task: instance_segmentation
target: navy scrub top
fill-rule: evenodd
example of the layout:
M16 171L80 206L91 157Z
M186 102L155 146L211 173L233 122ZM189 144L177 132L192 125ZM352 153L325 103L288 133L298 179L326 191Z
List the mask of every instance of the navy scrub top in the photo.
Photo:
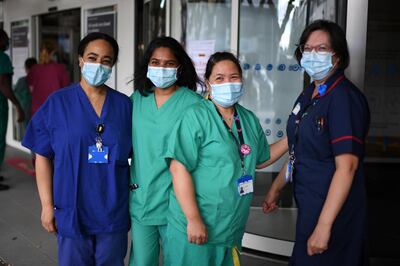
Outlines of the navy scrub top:
M22 144L36 153L46 157L53 161L54 168L53 181L53 195L56 221L59 235L70 237L77 237L96 234L129 231L130 223L128 207L129 197L129 171L128 158L131 154L131 123L132 107L130 99L125 95L109 88L108 89L105 101L99 118L82 88L78 83L70 86L53 93L34 115L28 126ZM102 135L103 145L109 148L108 164L88 164L88 147L95 145L96 127L99 123L104 123L104 131Z
M294 144L295 161L294 180L294 194L298 210L296 233L296 240L290 265L359 265L363 263L363 247L365 238L366 220L366 200L364 182L363 162L364 154L364 142L369 128L370 116L368 105L365 97L344 75L343 71L338 71L325 82L326 91L311 99L315 84L310 84L298 98L289 117L287 127L287 134L290 149ZM355 154L359 159L359 165L356 171L351 189L347 198L332 227L331 236L327 251L321 254L312 256L307 256L307 240L311 235L316 225L328 192L335 170L335 156L346 153ZM299 124L296 132L296 120Z

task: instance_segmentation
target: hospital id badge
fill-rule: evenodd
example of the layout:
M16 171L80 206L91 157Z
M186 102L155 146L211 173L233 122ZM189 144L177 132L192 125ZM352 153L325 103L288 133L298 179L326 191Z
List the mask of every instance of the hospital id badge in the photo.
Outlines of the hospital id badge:
M237 181L238 192L240 196L243 196L248 194L253 193L254 189L253 188L253 181L252 176L248 175L243 175L245 176L240 177Z
M285 177L286 182L292 182L293 180L294 161L293 160L289 160L287 166L286 170Z
M108 163L108 152L109 150L107 146L102 146L101 149L100 149L94 145L88 147L88 163L101 164Z

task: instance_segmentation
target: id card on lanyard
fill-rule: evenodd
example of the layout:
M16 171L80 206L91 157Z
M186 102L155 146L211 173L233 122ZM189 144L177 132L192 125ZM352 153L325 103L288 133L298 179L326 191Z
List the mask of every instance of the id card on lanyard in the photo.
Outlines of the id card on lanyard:
M104 124L101 123L96 126L96 130L97 136L95 140L95 145L92 145L88 147L88 163L99 164L101 164L108 163L108 159L109 151L108 147L103 145L102 139L101 136L104 131Z
M326 91L330 91L332 89L342 80L343 80L344 76L340 76L327 90L326 84L321 84L317 86L318 91L318 95L314 98L312 98L308 104L301 110L299 102L295 107L292 112L296 116L294 134L294 140L290 148L289 153L289 159L285 175L285 180L291 182L293 181L293 177L295 168L295 163L296 159L295 154L295 145L297 144L299 137L299 130L300 124L303 118L307 116L310 109L314 107L318 102L320 97L326 93Z
M223 118L217 107L213 104L216 110L228 131L232 137L238 149L239 156L241 161L242 175L237 181L236 183L239 196L243 196L251 193L254 191L253 184L253 179L251 175L246 175L244 162L244 158L251 153L251 147L247 144L244 143L244 139L240 121L236 108L234 106L234 119L239 139L239 142L233 133L231 129Z

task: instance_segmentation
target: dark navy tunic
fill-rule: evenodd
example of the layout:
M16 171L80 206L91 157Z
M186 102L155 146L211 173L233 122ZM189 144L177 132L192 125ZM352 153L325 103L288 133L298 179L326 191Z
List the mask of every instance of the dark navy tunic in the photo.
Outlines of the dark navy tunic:
M52 160L54 166L53 183L53 196L55 208L55 216L59 235L66 237L79 238L83 236L105 233L127 232L130 227L130 221L128 208L129 196L129 169L128 158L132 152L131 137L131 121L132 107L130 99L125 95L109 88L105 99L100 118L96 113L82 88L79 84L75 84L53 93L35 114L29 124L22 144L34 152ZM95 145L96 127L99 123L104 123L104 131L102 135L103 145L109 147L108 163L102 164L96 164L88 163L88 146Z
M293 111L289 117L287 125L287 132L289 147L294 147L295 160L294 171L294 194L298 210L298 215L296 229L296 240L290 264L303 266L323 265L348 266L362 265L364 261L364 250L366 226L366 199L364 183L363 161L364 155L364 142L368 131L370 119L369 109L366 99L359 89L347 79L342 71L337 71L326 82L326 92L311 99L315 84L310 84L298 98L295 103ZM326 198L335 170L335 156L350 152L359 158L359 162L349 194L332 227L328 250L320 255L307 256L307 242L314 230Z

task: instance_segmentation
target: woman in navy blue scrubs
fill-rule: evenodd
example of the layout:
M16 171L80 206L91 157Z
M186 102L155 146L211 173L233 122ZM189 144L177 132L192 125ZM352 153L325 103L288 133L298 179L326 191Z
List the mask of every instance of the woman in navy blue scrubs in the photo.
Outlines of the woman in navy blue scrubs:
M109 79L113 66L117 60L119 48L117 42L111 37L102 33L91 33L81 40L78 48L79 60L82 76L80 82L53 93L34 115L28 127L22 144L36 153L36 177L42 208L41 220L44 228L51 233L57 233L59 256L59 265L124 265L123 261L127 250L127 233L130 227L128 206L129 184L129 171L128 158L131 154L131 103L128 97L103 84Z
M365 140L369 127L370 117L368 105L364 96L357 87L345 77L344 72L349 63L349 55L344 32L336 23L320 20L312 23L305 29L300 38L299 45L295 52L297 59L313 81L299 96L288 119L287 132L289 147L289 157L287 170L280 173L267 194L263 206L264 212L268 213L276 208L280 190L288 180L293 180L295 198L298 209L295 244L290 264L311 266L316 265L349 266L364 265L366 261L365 251L366 229L366 201L363 165Z

